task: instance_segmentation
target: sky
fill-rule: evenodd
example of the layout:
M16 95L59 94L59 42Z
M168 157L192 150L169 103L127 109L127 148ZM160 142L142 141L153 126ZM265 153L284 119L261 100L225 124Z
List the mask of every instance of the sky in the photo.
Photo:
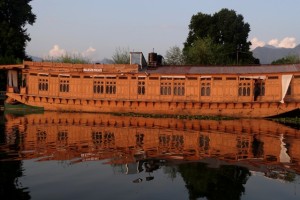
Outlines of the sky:
M300 43L300 25L299 21L300 15L300 0L179 0L84 0L34 0L30 3L33 12L37 18L33 26L26 26L27 30L31 37L31 41L27 43L26 51L28 55L44 58L54 58L64 54L75 55L79 55L94 61L99 61L105 58L111 59L117 49L125 49L131 51L136 51L143 52L145 56L149 53L153 51L164 56L171 47L178 46L182 48L185 41L188 35L191 17L199 12L212 15L224 8L236 11L237 14L241 14L244 18L244 22L250 24L251 31L247 40L252 42L252 49L258 46L271 45L278 47L292 48Z

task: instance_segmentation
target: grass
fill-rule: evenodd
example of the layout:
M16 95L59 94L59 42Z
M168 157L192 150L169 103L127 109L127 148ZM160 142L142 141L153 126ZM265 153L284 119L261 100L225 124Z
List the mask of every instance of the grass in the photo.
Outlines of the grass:
M285 124L289 124L300 125L300 118L298 117L286 117L282 118L274 118L270 120L278 122Z

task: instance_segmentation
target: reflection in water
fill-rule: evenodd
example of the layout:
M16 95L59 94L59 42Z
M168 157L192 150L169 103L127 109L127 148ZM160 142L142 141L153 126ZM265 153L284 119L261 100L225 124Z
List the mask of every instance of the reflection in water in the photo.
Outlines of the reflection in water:
M227 166L225 165L218 168L209 168L205 165L201 163L194 163L192 164L183 164L179 166L179 170L186 184L188 190L190 199L194 199L206 197L208 199L226 199L231 200L236 199L240 199L242 195L245 191L244 185L248 179L251 174L247 168L236 166Z
M0 150L0 195L1 199L6 199L6 197L11 197L7 199L19 199L21 200L30 199L30 195L27 188L23 188L23 186L19 184L18 178L22 177L23 175L22 161L16 160L12 160L4 162L1 162L2 159L9 159L15 156L16 152L18 152L20 143L20 135L17 129L12 129L14 137L13 138L5 137L8 136L4 134L5 130L4 121L3 116L0 115L0 145L1 143ZM3 147L2 144L6 144Z
M155 180L154 171L161 168L171 178L175 178L176 174L180 174L185 182L191 199L202 197L209 199L240 199L245 190L244 186L251 175L250 171L263 173L268 177L288 181L295 181L295 172L300 174L300 131L274 122L263 120L251 120L247 119L222 121L200 120L161 119L114 116L110 115L47 112L43 114L34 114L23 116L6 115L5 134L1 134L1 162L14 160L16 173L10 173L16 178L22 176L22 160L33 159L40 161L48 161L53 160L66 162L70 165L87 161L104 160L118 172L124 174L137 174L143 172L144 176L133 179L131 183L141 183L145 181ZM28 193L24 192L25 196L30 197ZM15 167L10 167L11 171Z

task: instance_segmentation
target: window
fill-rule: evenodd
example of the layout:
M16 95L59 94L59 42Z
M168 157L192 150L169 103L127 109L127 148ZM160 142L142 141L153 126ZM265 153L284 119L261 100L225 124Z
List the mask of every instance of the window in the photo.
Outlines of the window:
M138 81L138 95L145 95L145 81Z
M247 78L240 78L238 93L238 96L250 96L251 91L250 87L251 89L251 79Z
M178 150L178 149L182 149L184 144L184 140L183 135L172 135L172 148L174 148Z
M39 79L39 84L38 82L39 86L38 84L39 91L48 91L48 79Z
M46 131L38 130L37 131L37 141L40 142L45 142L47 137L47 135Z
M171 82L161 82L160 87L160 94L163 95L171 95Z
M169 135L161 134L163 135L159 135L159 146L164 147L168 147L171 141L170 135Z
M201 96L210 96L211 90L211 78L201 78L201 87L200 91L201 90L200 92Z
M222 77L214 77L213 80L222 80Z
M94 81L94 85L93 88L94 94L103 94L104 92L104 81Z
M102 132L103 131L93 131L92 134L92 138L93 142L95 145L99 145L103 147L111 147L115 145L115 140L114 133L106 131Z
M239 91L238 89L239 93L238 95L241 96L250 96L250 83L240 83L239 86Z
M68 138L68 133L65 129L64 131L59 131L57 136L57 140L60 141L66 141Z
M187 77L188 80L198 80L197 77Z
M105 89L106 93L107 94L116 94L116 82L114 81L109 81L111 82L106 82L106 91Z
M226 77L226 80L236 80L236 77Z
M185 94L185 83L183 82L174 82L173 92L175 96L184 96Z
M102 136L102 132L97 132L99 131L95 132L92 132L92 140L94 144L102 144L103 140Z
M300 75L294 75L295 80L296 79L300 79Z
M60 82L60 92L69 92L69 80L65 79L61 79Z

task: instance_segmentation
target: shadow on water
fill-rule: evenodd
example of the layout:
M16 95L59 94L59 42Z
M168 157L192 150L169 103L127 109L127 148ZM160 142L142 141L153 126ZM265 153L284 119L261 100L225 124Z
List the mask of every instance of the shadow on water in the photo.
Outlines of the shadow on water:
M14 160L15 156L10 155L10 152L14 152L13 154L19 150L20 140L20 134L16 131L14 141L8 142L6 137L5 130L5 121L3 113L1 111L0 116L0 172L0 195L1 199L16 199L25 200L31 198L29 193L28 188L23 188L22 185L19 185L18 178L23 176L22 160ZM14 158L10 161L9 158ZM4 158L7 161L3 161Z
M22 160L51 161L66 161L71 165L94 161L103 161L114 168L122 169L121 173L129 175L144 172L145 176L131 181L132 184L140 183L144 181L155 181L157 178L154 172L161 170L171 178L180 175L185 183L190 199L204 198L211 199L240 199L245 192L245 186L252 172L258 172L271 179L289 182L295 181L296 174L300 174L300 131L296 129L271 121L258 119L254 120L247 119L216 121L212 120L158 119L85 113L66 113L46 112L42 114L33 114L21 116L7 114L0 116L0 138L1 142L0 167L1 195L11 194L18 195L18 199L30 199L29 189L18 185L18 178L23 176Z
M300 130L300 117L299 119L300 113L300 109L295 109L295 110L288 112L287 112L283 114L268 118L271 120L282 124L293 128L296 129Z

